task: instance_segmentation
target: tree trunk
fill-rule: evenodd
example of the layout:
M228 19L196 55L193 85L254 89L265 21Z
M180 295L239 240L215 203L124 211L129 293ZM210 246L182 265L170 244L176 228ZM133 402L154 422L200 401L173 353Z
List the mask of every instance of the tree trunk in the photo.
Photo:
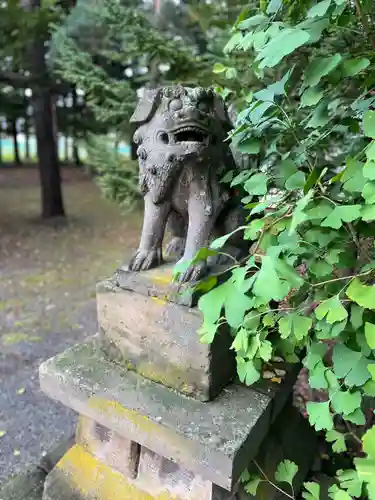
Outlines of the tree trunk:
M46 56L46 39L38 34L36 34L30 45L29 53L30 69L31 74L34 78L37 77L42 84L34 87L32 102L35 127L35 133L37 145L37 154L39 162L39 169L41 185L42 217L47 218L65 215L62 193L60 170L56 139L56 122L54 114L54 103L52 95L52 83L49 77L45 56ZM34 11L40 9L41 5L41 0L23 0L21 4L25 11Z
M1 129L0 130L0 165L4 164L3 163L2 144L3 145L2 141L3 139L3 135Z
M69 140L68 136L65 136L64 139L64 159L67 164L69 161Z
M46 218L65 215L62 196L60 169L55 138L53 131L53 116L51 95L49 89L40 89L36 94L34 98L34 112L35 128L41 185L42 197L42 217Z
M25 158L28 160L30 160L30 126L29 119L26 115L24 127L25 147Z
M17 133L16 120L12 119L10 124L13 143L14 157L14 162L16 165L20 165L21 161L19 153L19 149Z
M37 88L34 92L33 102L37 151L39 162L39 168L41 184L42 212L42 217L47 218L65 215L63 203L59 160L58 157L56 139L56 131L53 113L53 101L50 89L46 88ZM45 74L47 70L45 60L45 52L44 41L41 39L36 39L33 46L32 55L33 69L36 74Z
M31 73L34 77L38 76L45 85L37 86L33 89L33 97L32 101L34 113L35 130L41 185L42 217L47 218L65 215L63 202L59 160L58 156L56 139L57 134L54 105L52 95L52 91L45 58L46 53L45 38L37 34L32 42L30 49L30 65ZM41 4L41 0L26 0L23 5L26 10L38 10Z
M76 89L74 86L72 89L72 100L73 120L72 141L73 141L72 148L72 152L74 164L81 167L82 163L79 156L79 151L77 141L77 128L76 124L77 108L77 94Z
M73 142L73 160L75 165L77 166L81 166L82 164L79 154L78 146L76 142L76 140L74 137Z

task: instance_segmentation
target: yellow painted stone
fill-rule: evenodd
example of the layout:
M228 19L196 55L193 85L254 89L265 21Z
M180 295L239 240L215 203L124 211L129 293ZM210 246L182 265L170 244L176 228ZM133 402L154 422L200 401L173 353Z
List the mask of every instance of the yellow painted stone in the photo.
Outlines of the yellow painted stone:
M158 297L153 296L152 299L155 302L161 305L163 305L167 304L167 301Z
M105 414L117 417L120 421L125 420L129 421L135 425L140 429L146 432L152 433L160 429L160 425L153 422L146 416L140 414L135 410L130 409L126 408L116 401L112 400L108 400L103 398L91 397L88 402L89 406L99 410Z
M159 439L174 445L174 446L180 453L180 457L184 457L185 452L188 457L192 452L190 447L194 446L194 442L187 440L183 437L172 433L160 423L156 423L146 416L141 414L135 410L126 408L118 402L113 400L109 400L94 396L89 399L88 404L91 408L95 408L108 418L114 417L119 421L123 420L128 421L145 434L151 437L151 441L155 439L155 435Z
M98 460L89 453L85 451L83 447L79 445L75 445L69 450L56 466L57 470L65 476L71 487L79 492L83 498L87 498L95 500L179 500L177 497L173 496L167 491L154 496L140 490L128 479L120 473L112 469Z
M159 283L164 285L168 285L172 283L173 281L173 272L171 271L167 272L167 271L163 274L156 274L151 277L151 278L155 283Z

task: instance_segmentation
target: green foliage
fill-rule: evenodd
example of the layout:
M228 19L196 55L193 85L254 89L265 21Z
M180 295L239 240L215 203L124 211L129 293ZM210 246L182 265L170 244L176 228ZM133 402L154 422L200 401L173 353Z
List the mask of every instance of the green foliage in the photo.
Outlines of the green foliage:
M294 478L298 471L298 467L294 463L289 460L283 460L278 466L276 471L275 474L275 479L279 482L284 482L288 483L293 489L293 482Z
M319 500L320 498L320 485L316 483L312 482L307 482L305 483L304 484L305 490L307 490L302 493L302 498L306 500Z
M265 473L256 461L252 462L260 474L250 474L247 469L242 474L240 479L244 486L245 491L255 497L257 495L258 489L261 483L267 482L282 494L282 496L294 500L296 499L294 487L294 481L299 469L295 463L287 459L285 459L278 464L273 478L265 474ZM306 500L320 500L320 485L313 482L306 482L304 485L304 490L301 497ZM282 483L286 483L290 486L285 489L285 484ZM263 498L262 494L259 498Z
M105 123L127 136L130 132L128 123L135 106L136 90L144 85L155 85L177 81L181 83L212 85L212 66L215 54L220 54L223 44L218 43L218 38L222 37L224 32L223 26L229 26L234 14L227 14L233 6L228 5L227 12L223 6L205 5L193 2L187 6L177 6L167 0L162 2L163 9L158 19L154 19L154 12L145 3L138 0L128 0L124 2L109 0L94 4L85 0L79 0L64 21L55 27L51 48L52 67L58 75L85 91L89 106L94 110L99 123ZM234 13L238 12L244 2L239 0ZM163 72L158 67L163 64L170 68ZM208 16L213 16L209 23L209 32L206 25Z
M61 14L61 9L56 5L42 2L38 9L26 9L27 3L23 3L13 0L5 0L0 7L0 30L1 34L0 49L1 68L9 71L21 68L25 71L29 69L30 59L30 55L29 50L31 41L37 37L47 40L49 37L50 23L59 21Z
M218 72L217 81L213 79L212 67L216 57L221 57L228 30L235 20L243 5L250 3L244 0L227 0L225 4L214 2L209 5L204 2L182 2L178 5L168 0L163 0L160 15L155 19L152 3L139 0L106 0L94 4L85 0L78 0L63 21L55 26L50 47L50 57L51 67L57 76L84 91L88 110L101 128L100 134L114 129L118 137L129 142L134 131L129 124L129 119L135 108L137 90L145 85L153 86L175 82L211 86L214 82L222 83L228 74L228 68L217 65ZM122 168L115 169L111 163L113 158L102 156L103 175L100 184L111 197L124 201L130 192L127 177L120 182ZM98 127L90 126L91 132ZM112 173L115 178L110 180ZM134 199L130 196L129 203Z
M86 162L92 169L94 174L96 174L96 180L104 195L108 199L117 203L125 211L132 210L139 207L142 199L138 187L138 166L136 162L128 159L119 153L113 146L108 143L108 138L94 136L90 135L88 139L87 144L87 157Z
M375 98L371 89L375 80L374 71L375 9L374 2L338 0L292 2L271 0L254 11L244 10L234 27L223 58L216 61L215 74L228 77L220 91L240 108L235 128L231 133L232 143L248 154L258 156L261 169L254 167L232 177L232 185L241 185L247 194L243 201L250 214L243 236L252 242L251 254L233 266L231 279L202 296L199 305L204 315L203 336L213 340L219 324L227 321L233 332L239 378L248 385L260 379L266 362L269 371L274 356L282 356L288 361L298 361L306 350L304 362L309 371L311 387L327 390L327 401L307 403L308 418L317 431L324 431L335 453L345 453L352 458L352 468L338 473L337 484L330 489L330 499L342 500L361 497L375 498L375 437L373 431L373 413L368 397L375 395L375 249L374 245L375 191ZM319 498L318 484L306 483L303 497L309 500ZM291 469L282 465L275 480L291 482ZM211 247L220 248L226 238L222 238ZM259 484L252 477L251 492Z

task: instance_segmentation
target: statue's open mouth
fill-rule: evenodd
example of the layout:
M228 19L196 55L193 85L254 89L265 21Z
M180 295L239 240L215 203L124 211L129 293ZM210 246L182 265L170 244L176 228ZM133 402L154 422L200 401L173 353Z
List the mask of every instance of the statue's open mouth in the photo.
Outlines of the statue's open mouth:
M178 128L170 133L171 142L172 144L189 143L196 143L204 145L209 145L210 141L210 134L205 130L201 128L193 126L186 126Z

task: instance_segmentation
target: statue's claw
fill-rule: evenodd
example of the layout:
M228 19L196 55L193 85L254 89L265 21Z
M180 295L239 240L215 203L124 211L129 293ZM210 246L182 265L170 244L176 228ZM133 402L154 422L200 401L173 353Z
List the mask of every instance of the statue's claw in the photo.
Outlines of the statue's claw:
M165 255L169 257L174 257L179 258L183 255L185 247L186 239L181 237L173 237L169 243L167 245L165 251Z
M162 262L162 254L161 249L157 249L147 250L138 249L131 259L128 268L133 271L147 270L159 266Z
M195 282L202 278L206 273L207 269L207 263L202 261L196 263L189 266L188 269L179 276L179 281L180 283Z

